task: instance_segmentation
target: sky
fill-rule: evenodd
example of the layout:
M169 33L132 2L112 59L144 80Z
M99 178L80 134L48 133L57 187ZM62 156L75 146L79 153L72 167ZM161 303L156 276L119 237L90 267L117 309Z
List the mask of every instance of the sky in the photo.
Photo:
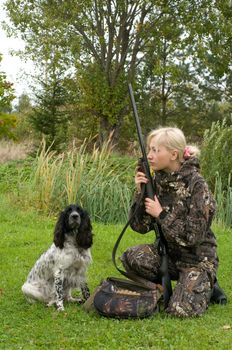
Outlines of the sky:
M13 83L13 88L14 86L16 96L19 97L23 93L30 94L30 91L28 79L24 73L29 73L33 71L33 67L32 63L23 61L18 57L11 54L11 50L18 50L24 48L24 42L19 38L8 38L5 31L2 27L2 21L6 20L6 14L3 8L3 3L4 5L5 0L0 0L0 52L2 55L2 60L0 63L0 71L5 73L9 82Z

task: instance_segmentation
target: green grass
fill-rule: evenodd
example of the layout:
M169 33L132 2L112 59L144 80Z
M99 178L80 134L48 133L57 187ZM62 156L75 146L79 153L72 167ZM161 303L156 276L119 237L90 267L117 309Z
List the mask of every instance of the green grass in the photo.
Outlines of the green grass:
M0 314L0 349L15 350L21 349L25 350L46 349L58 350L101 349L123 349L127 350L152 349L157 350L176 349L181 350L230 349L232 341L232 328L225 330L223 326L228 325L232 326L232 313L231 302L226 306L212 305L201 318L182 320L169 317L163 313L141 320L118 320L103 318L94 313L86 313L81 306L71 304L65 304L65 312L59 313L53 308L48 308L39 303L31 305L27 303L21 292L21 287L30 269L38 257L51 243L56 217L48 218L39 214L34 210L25 211L8 201L5 195L1 195L0 208ZM92 251L93 263L89 270L88 276L91 292L99 284L102 279L110 275L118 276L111 261L111 254L113 246L121 230L122 225L105 225L93 222L94 234L94 243ZM222 231L219 227L215 227L218 239L220 261L219 278L221 284L225 289L230 301L231 297L231 258L232 254L231 231ZM128 230L120 248L121 253L127 246L153 241L153 232L146 235L140 235Z

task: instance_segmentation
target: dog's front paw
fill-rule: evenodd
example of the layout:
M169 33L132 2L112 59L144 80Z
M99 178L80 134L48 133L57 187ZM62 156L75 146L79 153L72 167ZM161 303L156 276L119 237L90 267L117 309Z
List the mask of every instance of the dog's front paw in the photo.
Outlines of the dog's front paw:
M63 302L58 302L56 303L57 309L57 311L64 311L64 309Z
M64 307L62 306L58 306L57 309L57 311L61 312L64 311Z
M77 298L77 301L76 299L77 304L79 304L80 305L85 303L85 300L82 298Z
M83 304L84 302L83 298L79 297L69 297L67 300L67 301L72 303Z
M48 307L50 307L55 304L55 301L52 300L45 305Z

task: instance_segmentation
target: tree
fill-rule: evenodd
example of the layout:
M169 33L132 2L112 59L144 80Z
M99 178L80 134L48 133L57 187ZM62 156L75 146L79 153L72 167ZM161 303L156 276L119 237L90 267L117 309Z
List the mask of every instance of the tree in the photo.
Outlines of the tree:
M0 72L0 137L5 137L14 138L14 133L13 135L12 130L16 125L16 117L6 113L11 111L11 103L14 99L15 97L14 95L13 84L7 81L5 72ZM1 54L0 57L0 63L2 59L2 58Z
M30 97L27 94L23 93L19 96L18 100L17 105L14 106L15 113L17 117L17 124L16 128L14 132L16 136L17 140L24 140L32 137L32 127L29 121L29 118L32 113L33 108Z
M159 26L153 28L145 53L145 62L140 71L141 81L141 92L140 109L146 116L144 128L151 129L158 125L175 124L184 129L188 135L202 137L205 128L209 127L214 120L215 114L210 113L215 103L220 103L225 97L227 89L223 83L223 79L229 80L228 74L231 56L224 50L224 58L220 65L220 71L222 75L216 74L217 62L220 56L216 57L216 50L211 50L214 46L214 33L222 34L226 25L228 39L229 27L223 13L219 7L219 2L206 1L195 2L185 1L160 2L163 15L159 22ZM209 74L210 64L206 57L211 56L211 74ZM222 41L217 48L219 54L221 48Z
M129 103L127 89L127 82L132 82L138 91L138 99L143 98L140 108L147 113L144 119L145 125L150 127L154 113L157 117L157 123L176 123L190 131L195 127L200 131L204 125L202 110L210 103L219 100L227 88L231 78L229 73L230 61L229 50L219 48L229 41L231 30L229 24L229 1L195 0L152 0L148 1L138 0L87 0L83 1L59 0L10 0L6 2L13 29L20 32L27 44L26 53L40 65L46 68L55 50L59 58L55 63L75 68L73 77L77 83L78 97L76 103L79 117L86 116L97 124L100 143L114 130L114 141L117 142L124 126L128 127ZM226 83L222 82L226 75ZM93 125L92 121L87 125ZM217 64L222 60L222 64Z
M183 112L183 107L187 110L190 108L192 97L195 93L196 79L190 63L190 46L188 30L189 23L185 24L182 21L182 17L178 13L179 9L173 1L169 3L160 5L163 15L159 22L159 26L155 27L151 30L150 38L145 53L145 62L140 71L141 81L140 80L141 92L141 110L145 110L150 117L152 125L165 125L170 122L174 123L176 118ZM152 128L149 121L146 125L148 129ZM180 105L180 101L182 104L182 109Z
M45 135L46 143L47 147L51 146L50 147L54 149L59 149L65 144L66 140L67 130L67 126L69 118L69 114L65 104L68 102L68 95L66 92L64 85L64 80L61 72L54 71L44 80L40 80L40 85L41 89L36 95L36 104L34 108L30 118L33 126L38 133Z
M14 93L13 84L7 81L6 75L4 72L0 72L0 112L10 112L11 110L11 104L15 97ZM2 60L2 55L0 53L0 64Z
M78 75L84 76L86 86L104 87L104 107L101 99L96 99L92 95L97 89L86 89L82 91L83 102L92 101L89 107L93 112L94 118L98 118L100 139L104 140L113 129L114 139L118 138L123 119L128 112L127 87L127 80L133 81L137 66L141 60L137 55L142 52L145 42L144 37L147 30L146 23L150 13L154 7L151 1L145 2L140 0L134 1L126 1L122 0L114 1L105 0L85 1L27 1L7 0L7 7L10 17L14 25L22 34L28 45L31 55L36 55L46 39L46 35L52 30L58 46L62 41L58 38L61 32L66 39L66 43L62 42L63 47L67 45ZM86 73L90 66L95 75L99 80L94 82ZM163 14L157 13L157 20ZM21 10L17 11L19 6Z
M18 101L18 102L15 108L16 112L20 113L21 114L26 114L26 115L31 112L32 106L31 100L29 96L25 93L23 93L19 96Z

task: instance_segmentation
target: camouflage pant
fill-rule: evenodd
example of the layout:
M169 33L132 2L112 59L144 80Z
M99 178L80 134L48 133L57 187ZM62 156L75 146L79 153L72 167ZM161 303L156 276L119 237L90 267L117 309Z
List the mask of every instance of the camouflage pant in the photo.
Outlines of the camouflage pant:
M172 280L177 280L177 283L169 302L166 312L177 317L190 317L202 315L206 310L209 304L212 287L216 272L215 269L205 269L200 266L199 267L183 268L178 268L169 258L169 273ZM144 244L146 245L141 245L130 248L122 255L121 259L124 266L127 271L132 271L146 279L157 282L159 274L158 272L161 260L156 247L154 244Z

